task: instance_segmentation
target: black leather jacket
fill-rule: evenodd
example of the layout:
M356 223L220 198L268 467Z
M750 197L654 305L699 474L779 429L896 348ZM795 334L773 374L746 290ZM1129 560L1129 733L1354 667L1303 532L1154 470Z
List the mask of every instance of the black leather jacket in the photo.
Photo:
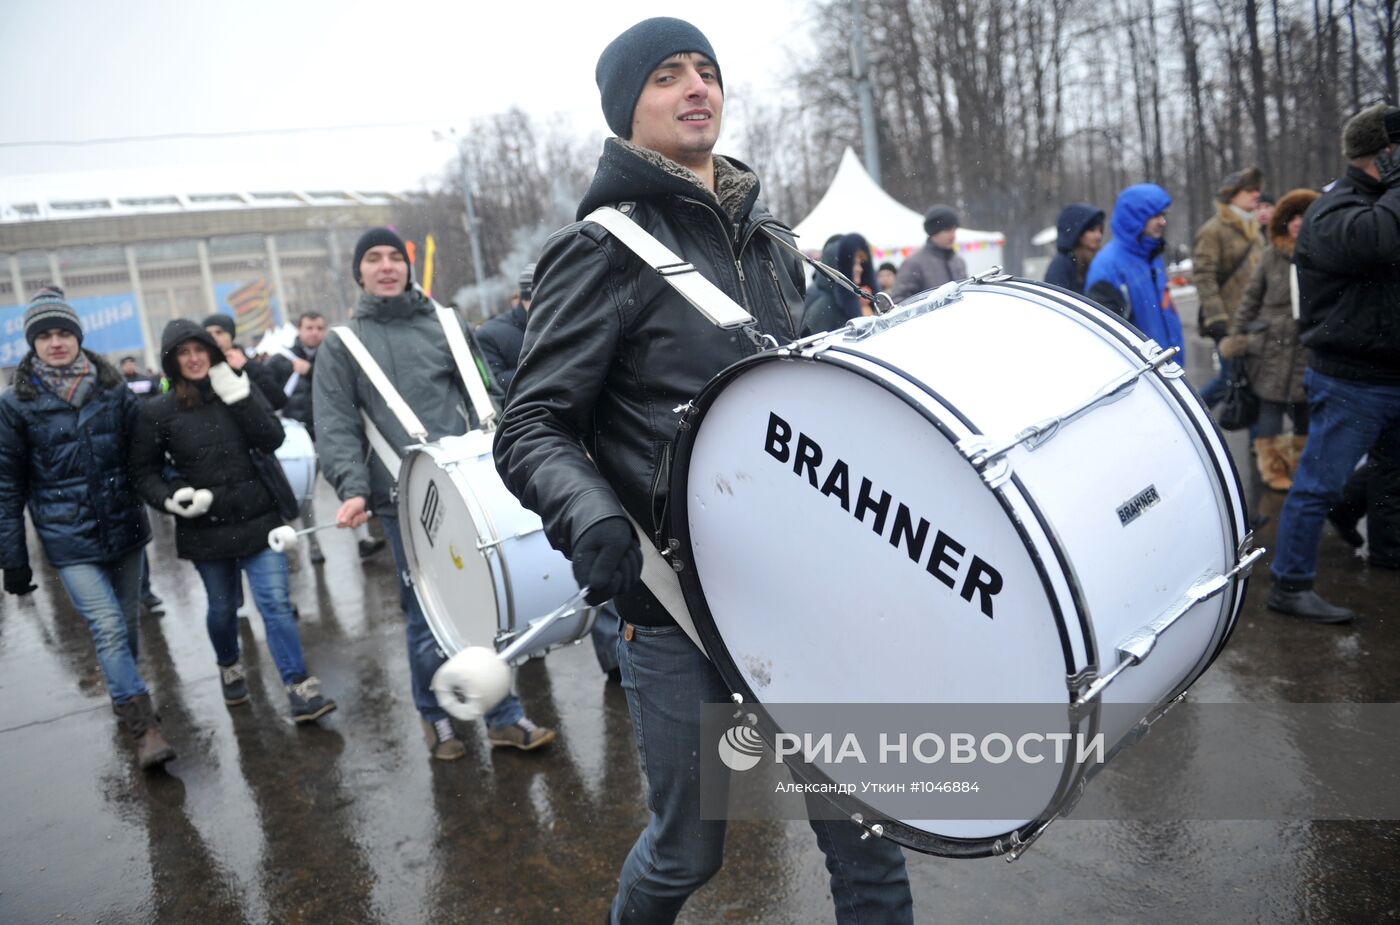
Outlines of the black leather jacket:
M1300 341L1311 350L1310 367L1326 375L1389 385L1400 384L1400 187L1389 189L1354 166L1309 208L1295 247L1294 260L1298 268Z
M541 514L549 542L568 556L580 535L595 522L627 512L654 535L663 527L668 473L680 406L691 400L716 373L759 349L744 332L718 330L600 225L580 221L553 234L539 259L524 346L495 443L495 462L507 486L531 509ZM634 202L633 219L751 312L760 330L784 342L793 339L803 294L802 269L759 229L766 223L786 232L758 202L758 180L744 164L716 157L717 199L687 171L653 153L612 138L606 142L597 173L577 212L580 219L600 205Z

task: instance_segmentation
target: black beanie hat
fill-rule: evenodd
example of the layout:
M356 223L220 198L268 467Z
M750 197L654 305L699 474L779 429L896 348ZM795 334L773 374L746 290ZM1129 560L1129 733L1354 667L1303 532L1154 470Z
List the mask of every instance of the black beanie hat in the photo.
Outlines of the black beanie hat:
M59 286L49 285L40 290L31 298L24 316L24 331L28 345L32 348L37 337L48 330L57 328L72 333L81 344L83 337L83 331L76 311L66 302L63 290Z
M633 111L648 77L655 68L672 55L687 52L703 54L719 69L719 62L707 38L692 24L673 17L656 17L637 23L615 38L603 51L597 63L595 78L600 91L602 108L609 128L620 138L630 139ZM721 90L723 86L721 72L718 76Z
M230 315L221 313L217 313L206 317L202 323L203 327L207 328L212 326L220 328L228 333L232 339L236 339L237 335L237 327L235 319Z
M939 204L932 207L925 215L923 225L926 234L931 236L946 229L956 227L960 224L957 212L951 206Z
M357 285L363 285L360 269L360 264L366 252L376 246L391 246L402 254L408 270L407 283L410 288L413 282L413 267L403 239L394 231L385 227L377 227L366 231L356 243L352 263L352 274Z

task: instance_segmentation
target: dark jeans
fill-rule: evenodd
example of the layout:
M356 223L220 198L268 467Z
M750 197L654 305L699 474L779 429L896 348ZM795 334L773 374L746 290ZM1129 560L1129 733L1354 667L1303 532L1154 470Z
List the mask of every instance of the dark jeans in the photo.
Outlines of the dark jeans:
M1293 423L1293 433L1297 436L1305 436L1309 431L1309 418L1306 403L1289 403L1261 400L1258 420L1251 430L1251 436L1265 438L1280 436L1283 431L1283 420L1286 413Z
M625 631L618 645L618 656L642 766L647 779L650 820L624 862L609 920L618 925L665 925L674 921L689 896L711 878L722 865L726 822L700 819L699 745L701 704L727 702L730 693L713 666L678 626L633 628L630 642ZM813 819L810 823L825 856L838 925L900 925L913 922L912 900L901 847L882 838L860 841L861 829L853 822Z
M240 655L237 611L242 587L240 572L246 572L256 605L262 617L269 649L284 685L298 682L307 675L299 632L292 611L285 554L266 549L253 556L233 559L194 561L194 565L203 580L208 598L207 629L219 664L226 667L237 661Z
M1360 458L1374 447L1383 458L1400 459L1400 386L1384 386L1326 376L1309 368L1304 377L1309 398L1311 423L1307 442L1280 516L1271 573L1286 591L1311 588L1316 576L1317 549L1327 513L1341 500L1343 488Z
M400 602L404 614L406 639L414 703L424 720L432 722L448 717L431 689L433 675L446 659L430 629L417 597L407 577L409 573L396 511L377 517L394 556L399 579ZM525 716L518 697L513 693L484 716L487 728L501 728L513 725ZM471 602L464 602L464 606L471 606Z

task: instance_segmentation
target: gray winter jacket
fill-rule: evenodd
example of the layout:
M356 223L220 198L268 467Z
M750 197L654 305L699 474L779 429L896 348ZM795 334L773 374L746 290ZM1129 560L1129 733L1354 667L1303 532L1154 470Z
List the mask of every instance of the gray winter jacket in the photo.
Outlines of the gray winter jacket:
M381 298L362 293L349 324L427 430L430 440L464 433L477 423L432 303L416 290L393 298ZM354 497L367 497L369 509L381 516L395 512L395 477L380 462L373 462L360 412L362 407L389 443L400 449L414 443L336 333L331 332L317 353L314 382L314 414L317 448L322 471L342 501ZM471 333L463 322L462 327L477 363L478 371L492 392L493 401L500 401Z
M918 251L910 255L900 266L891 293L892 300L898 303L911 296L930 289L934 289L951 281L963 279L968 276L963 258L955 252L937 246L930 240Z

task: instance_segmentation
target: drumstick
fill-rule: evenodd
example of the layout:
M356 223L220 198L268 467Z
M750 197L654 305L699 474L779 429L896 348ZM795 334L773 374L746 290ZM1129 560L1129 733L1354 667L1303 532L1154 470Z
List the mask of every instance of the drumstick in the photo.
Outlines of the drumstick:
M267 544L274 551L279 552L284 551L289 545L295 545L300 537L324 530L337 528L338 524L333 522L296 530L287 525L280 526L270 531L267 538ZM366 512L366 519L374 516L372 512Z

